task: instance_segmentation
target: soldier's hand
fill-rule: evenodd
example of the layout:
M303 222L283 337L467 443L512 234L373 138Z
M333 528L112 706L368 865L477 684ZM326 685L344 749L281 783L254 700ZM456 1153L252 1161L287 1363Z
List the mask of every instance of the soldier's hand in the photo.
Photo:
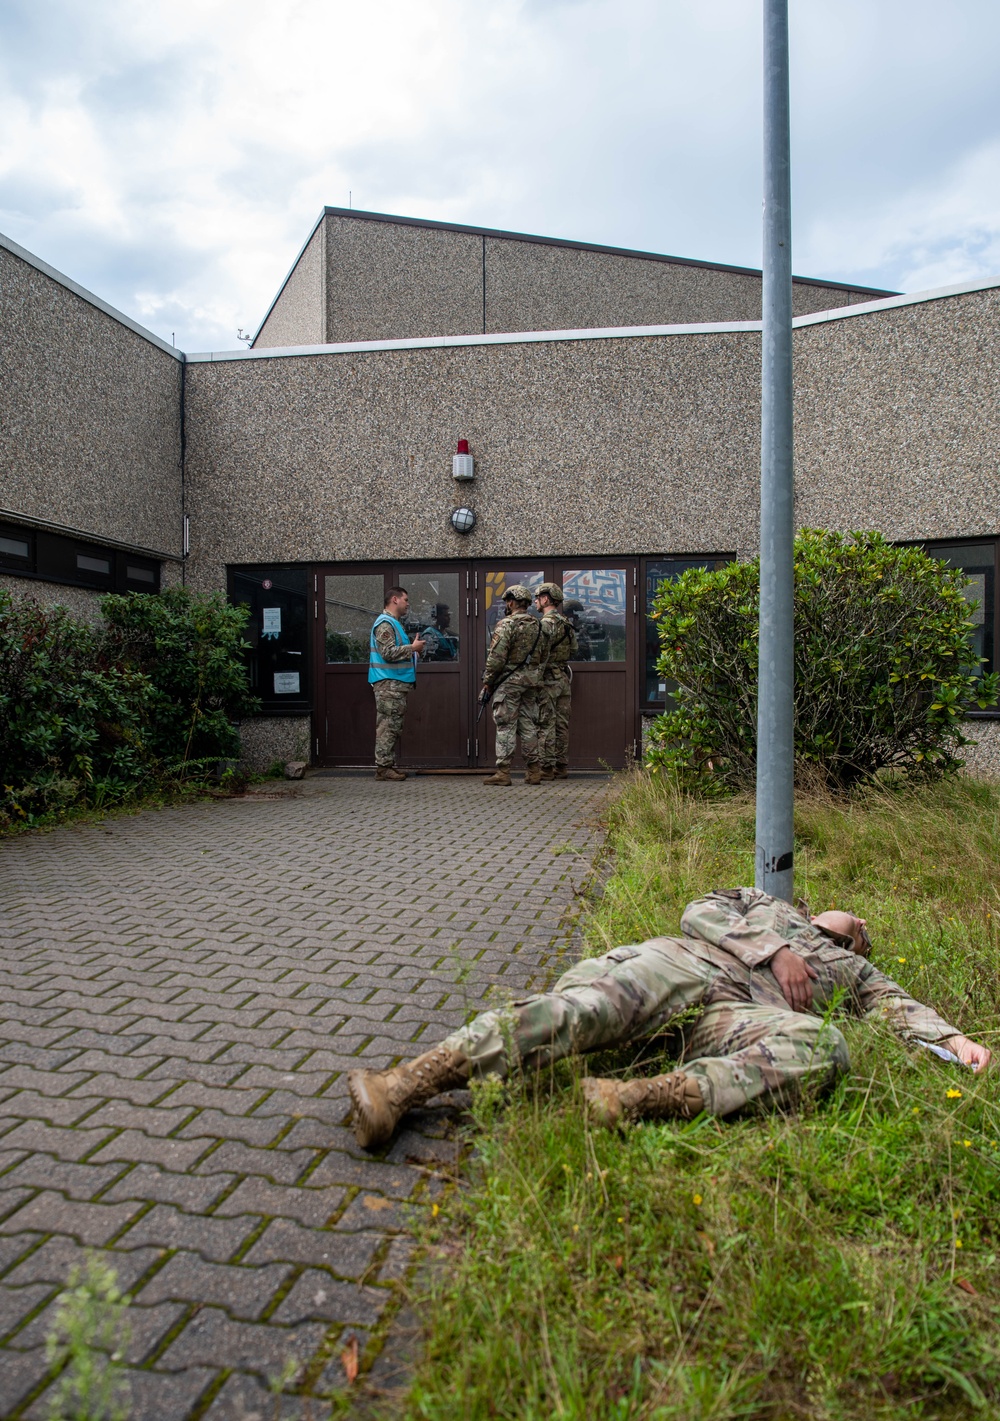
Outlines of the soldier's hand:
M986 1069L991 1059L991 1052L985 1047L960 1034L957 1034L939 1043L955 1054L962 1063L970 1067L977 1072Z
M781 989L786 1001L793 1011L806 1012L811 1008L813 995L812 983L819 975L802 959L787 946L779 949L768 964Z
M422 654L427 644L425 639L418 637L410 643L411 651L417 654Z

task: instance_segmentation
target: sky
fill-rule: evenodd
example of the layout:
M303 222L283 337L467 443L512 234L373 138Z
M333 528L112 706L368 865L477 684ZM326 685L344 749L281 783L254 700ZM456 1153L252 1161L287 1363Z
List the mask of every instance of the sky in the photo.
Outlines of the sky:
M757 0L321 0L0 0L0 231L185 351L236 349L238 329L255 330L325 203L540 234L759 267L761 242L761 19ZM906 291L1000 274L1000 4L987 0L790 0L793 158L793 265L797 274Z

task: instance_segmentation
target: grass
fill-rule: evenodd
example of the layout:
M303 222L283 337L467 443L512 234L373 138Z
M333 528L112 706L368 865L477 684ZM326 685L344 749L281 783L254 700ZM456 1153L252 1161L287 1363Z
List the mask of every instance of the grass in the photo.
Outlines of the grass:
M415 1305L426 1320L426 1352L405 1408L419 1418L657 1418L686 1421L743 1417L824 1421L991 1417L1000 1408L1000 1119L993 1074L981 1079L905 1046L880 1026L847 1022L853 1069L833 1093L788 1113L636 1126L619 1136L587 1128L581 1110L578 1062L504 1089L493 1080L475 1090L476 1154L470 1186L454 1193L426 1228L439 1262L425 1273ZM816 911L835 902L868 917L878 965L977 1039L1000 1046L1000 789L962 778L913 790L872 790L845 802L813 797L798 804L797 889ZM676 930L684 902L712 888L753 881L753 807L747 800L701 803L637 774L628 778L610 813L609 840L616 867L586 925L588 952ZM663 1043L588 1062L588 1070L656 1071Z

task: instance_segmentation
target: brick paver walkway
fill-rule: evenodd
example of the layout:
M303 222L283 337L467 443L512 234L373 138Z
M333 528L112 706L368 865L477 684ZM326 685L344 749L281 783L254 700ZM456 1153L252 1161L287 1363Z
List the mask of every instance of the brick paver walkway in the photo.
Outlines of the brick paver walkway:
M545 978L572 935L569 908L597 841L593 815L605 786L593 778L495 791L467 778L416 778L398 786L347 777L311 780L284 795L186 806L9 841L0 847L0 991L0 1416L46 1417L44 1342L60 1287L86 1247L103 1249L136 1301L130 1306L132 1421L237 1418L271 1406L263 1386L289 1357L301 1360L300 1390L319 1398L344 1384L339 1354L350 1331L375 1354L409 1260L407 1210L439 1186L440 1161L453 1161L457 1148L425 1110L379 1160L363 1155L346 1128L346 1071L360 1061L381 1067L443 1036L497 983L515 993ZM323 1417L329 1408L288 1397L281 1415Z

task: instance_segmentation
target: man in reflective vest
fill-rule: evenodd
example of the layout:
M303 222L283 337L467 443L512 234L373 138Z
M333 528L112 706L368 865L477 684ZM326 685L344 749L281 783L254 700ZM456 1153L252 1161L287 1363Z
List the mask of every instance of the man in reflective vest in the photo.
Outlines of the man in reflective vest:
M370 638L370 661L368 679L374 694L376 706L376 725L375 746L376 780L404 781L407 775L395 767L396 752L404 721L408 694L416 682L415 661L427 644L419 637L411 642L402 620L409 611L408 592L400 587L392 587L387 595L383 612L373 623Z

